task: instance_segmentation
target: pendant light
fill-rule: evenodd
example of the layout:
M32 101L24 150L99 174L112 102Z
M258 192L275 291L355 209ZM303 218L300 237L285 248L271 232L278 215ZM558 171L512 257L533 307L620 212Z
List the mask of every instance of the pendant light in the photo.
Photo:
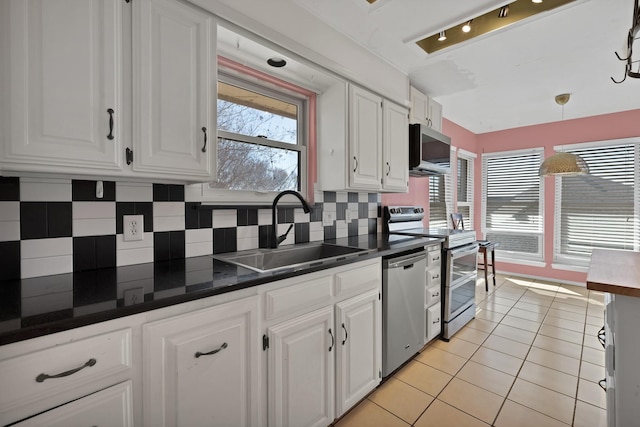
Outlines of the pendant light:
M589 174L589 168L586 162L579 155L566 152L557 152L545 160L544 160L539 169L539 176L550 176L554 175L565 176L572 176L585 174ZM555 101L557 104L562 106L562 119L564 119L564 105L570 100L570 94L566 93L555 96Z

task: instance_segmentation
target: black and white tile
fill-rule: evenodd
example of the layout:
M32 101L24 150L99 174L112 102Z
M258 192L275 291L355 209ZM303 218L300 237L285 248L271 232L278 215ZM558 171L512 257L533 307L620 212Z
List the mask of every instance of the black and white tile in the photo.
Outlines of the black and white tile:
M192 197L191 186L162 184L101 181L102 197L97 197L96 181L53 178L0 177L0 266L0 281L7 281L49 275L62 275L70 281L93 274L96 269L130 266L135 270L141 264L157 261L183 262L187 258L270 246L272 210L249 207L230 208L202 207ZM380 195L376 193L334 192L315 192L312 213L304 213L303 208L284 206L278 209L277 232L279 236L291 229L281 245L309 242L378 232ZM123 241L123 215L143 215L143 241ZM50 303L69 308L68 301L62 301L71 297L61 290L60 301ZM323 212L330 212L335 220L331 225L323 226ZM29 296L34 309L28 311L37 316L38 295ZM86 306L102 303L87 297ZM174 291L170 279L164 292ZM137 280L131 280L131 287L137 286Z

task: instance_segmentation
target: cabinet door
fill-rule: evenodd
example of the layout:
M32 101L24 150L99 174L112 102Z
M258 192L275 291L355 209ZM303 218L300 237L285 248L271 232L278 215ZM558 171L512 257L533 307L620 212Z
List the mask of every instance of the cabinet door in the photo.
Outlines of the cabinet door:
M411 102L410 119L411 123L420 123L428 125L429 108L428 101L428 97L424 94L412 86L410 88L410 104Z
M425 343L436 337L440 334L442 329L441 314L441 304L437 303L427 309L427 319L426 332Z
M428 110L429 112L429 123L431 128L439 132L442 132L442 105L433 100L434 99L429 98Z
M134 426L133 419L132 386L131 380L127 382L113 386L23 421L14 426L19 427L73 427L96 426L130 427Z
M212 16L175 0L136 0L133 4L133 21L134 121L134 170L188 176L204 181L214 175L216 138L216 63L215 48L216 27Z
M0 85L8 89L2 108L8 110L2 113L7 119L0 146L0 157L6 169L55 172L60 171L84 172L81 168L116 170L121 168L121 133L123 116L121 97L121 64L122 2L115 0L13 0L1 3L0 10L4 24L8 25L10 36L6 46L9 50L7 72L8 84Z
M366 90L350 85L349 100L349 119L350 187L355 189L374 190L379 190L381 186L382 150L382 99Z
M258 378L260 341L257 332L257 297L250 297L242 300L143 325L144 355L144 424L148 426L202 426L209 425L232 426L256 426L257 421L259 382Z
M337 356L337 394L336 398L337 408L337 417L342 415L364 397L380 383L381 377L382 342L381 321L381 303L378 290L373 290L337 304L336 319L336 326L338 330Z
M383 128L384 133L383 144L383 158L384 162L383 181L383 189L393 191L408 192L408 182L409 156L408 151L409 147L408 132L408 113L405 108L385 100L383 103Z
M282 323L268 329L269 342L268 367L268 387L269 425L273 427L323 427L332 423L334 418L335 360L334 355L338 345L333 324L333 307L329 306Z

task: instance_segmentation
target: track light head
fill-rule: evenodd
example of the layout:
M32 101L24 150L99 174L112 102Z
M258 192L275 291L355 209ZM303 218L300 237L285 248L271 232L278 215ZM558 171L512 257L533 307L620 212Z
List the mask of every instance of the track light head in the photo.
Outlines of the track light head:
M471 26L472 20L469 20L463 25L462 30L463 32L467 33L471 31Z

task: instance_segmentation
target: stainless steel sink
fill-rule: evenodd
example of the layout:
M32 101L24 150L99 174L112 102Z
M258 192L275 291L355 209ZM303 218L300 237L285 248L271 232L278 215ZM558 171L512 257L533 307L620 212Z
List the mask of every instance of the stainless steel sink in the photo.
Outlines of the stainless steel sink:
M298 269L307 267L312 265L340 260L352 256L357 256L368 252L368 250L353 247L322 243L306 243L272 249L262 249L215 255L214 254L213 258L246 268L258 272L270 272L285 269Z

